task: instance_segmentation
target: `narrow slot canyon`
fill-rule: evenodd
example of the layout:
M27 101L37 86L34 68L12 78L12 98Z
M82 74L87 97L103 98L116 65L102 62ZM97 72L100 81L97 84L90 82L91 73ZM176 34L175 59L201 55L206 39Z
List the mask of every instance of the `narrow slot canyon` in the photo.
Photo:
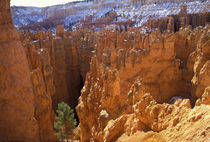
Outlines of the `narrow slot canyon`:
M11 18L10 5L10 0L1 0L0 5L0 113L0 141L7 142L13 141L52 142L59 141L55 135L54 125L57 107L60 102L65 102L74 110L78 124L73 140L84 142L120 142L143 141L147 142L155 140L160 142L173 141L200 141L204 142L208 140L209 133L210 83L210 19L209 12L194 14L187 14L187 6L181 6L178 14L156 19L149 20L140 28L129 27L127 22L117 28L109 27L96 31L84 29L69 31L62 25L57 26L54 33L50 31L31 32L27 30L23 31L15 29Z

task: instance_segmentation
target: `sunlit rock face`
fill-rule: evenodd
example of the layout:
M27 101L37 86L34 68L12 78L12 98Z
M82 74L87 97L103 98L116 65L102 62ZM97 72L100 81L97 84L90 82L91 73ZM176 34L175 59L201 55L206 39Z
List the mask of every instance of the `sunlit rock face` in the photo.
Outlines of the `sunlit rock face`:
M142 29L127 29L132 31L124 32L105 30L96 32L84 30L69 32L64 32L64 26L58 26L54 35L50 32L38 32L34 34L27 32L25 34L21 33L21 40L27 56L32 74L32 80L35 96L36 107L35 112L39 124L41 124L40 131L49 133L40 133L42 138L52 138L52 122L54 119L54 114L50 108L56 109L58 103L62 101L67 102L73 109L77 104L78 98L80 95L80 90L85 82L77 108L77 113L80 121L78 135L81 141L111 141L132 140L136 138L147 140L149 134L160 140L165 141L177 138L182 139L183 132L177 132L179 129L185 131L189 126L184 124L192 122L195 127L202 123L202 127L199 128L199 132L206 131L205 125L208 123L208 111L209 97L208 62L209 58L208 54L209 46L208 34L209 26L204 27L198 27L193 30L188 25L183 25L179 32L173 33L159 30L151 32L146 32ZM194 140L201 139L199 135L194 139L191 134L197 133L191 129L188 132L189 136L188 140ZM169 135L169 131L174 131L176 135ZM191 109L195 104L197 108ZM206 140L205 136L201 140ZM202 113L197 114L200 110Z
M30 141L39 142L39 129L37 121L34 116L35 110L35 99L32 88L32 84L30 78L30 72L26 56L21 44L18 33L14 27L12 22L10 10L10 0L2 0L0 3L0 27L1 31L0 36L0 93L0 115L1 113L0 122L0 141L21 141L26 142Z
M156 31L149 34L141 34L137 32L124 32L120 33L103 31L98 33L97 46L95 49L95 54L92 59L90 65L90 70L87 75L85 85L82 90L77 109L77 113L80 121L79 128L80 141L131 141L136 139L144 141L158 140L161 141L175 140L195 141L199 140L206 141L209 135L206 124L209 124L209 88L210 84L209 77L209 35L209 25L205 27L198 27L193 31L189 28L183 28L177 33L160 32ZM196 100L196 107L192 108L194 104ZM186 133L185 137L182 136Z
M35 112L34 116L37 120L39 125L39 129L40 133L39 133L41 141L56 141L56 137L54 135L53 124L55 116L54 112L52 109L52 96L54 95L55 91L55 87L53 83L53 77L52 72L53 74L53 69L51 65L49 52L49 48L38 49L35 45L25 41L23 45L26 53L30 69L31 74L31 78L33 89L35 100Z

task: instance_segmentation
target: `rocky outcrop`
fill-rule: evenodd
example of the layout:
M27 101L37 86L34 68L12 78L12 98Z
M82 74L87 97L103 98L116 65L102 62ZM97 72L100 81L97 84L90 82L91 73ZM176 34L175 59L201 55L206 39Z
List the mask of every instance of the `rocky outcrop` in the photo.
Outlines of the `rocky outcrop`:
M38 122L39 126L39 133L41 141L56 141L56 136L55 138L53 126L55 115L53 110L52 109L52 96L53 96L55 92L55 88L53 82L53 69L51 65L49 53L49 48L36 48L36 46L35 45L30 43L29 41L25 46L24 44L25 51L27 56L31 71L31 79L33 87L33 90L35 98L35 113L34 115Z
M0 36L0 80L0 111L1 115L0 120L0 141L21 141L25 142L32 141L36 142L40 141L39 136L39 132L37 120L34 116L35 110L35 99L32 88L32 84L30 78L30 72L29 67L26 56L21 44L18 33L14 27L12 22L10 10L10 0L2 0L0 3L0 10L1 8L0 15L0 27L1 31Z
M29 61L32 73L35 69L35 74L37 74L37 69L42 73L41 77L45 84L44 85L42 90L46 90L44 94L44 91L42 94L46 95L46 91L51 91L47 93L49 97L48 101L48 105L46 104L49 108L52 101L53 105L53 109L56 110L57 108L57 104L63 101L68 103L73 108L75 108L77 104L77 100L80 95L80 91L84 84L86 74L89 70L89 66L90 60L92 56L92 52L91 52L94 48L94 33L86 31L64 32L64 26L58 26L56 30L56 35L54 35L50 32L37 32L34 34L28 33L21 33L21 40L25 48L26 53Z
M209 124L209 114L208 112L209 106L204 104L209 104L209 84L210 86L208 65L209 59L209 38L207 33L209 30L209 25L204 28L197 27L193 32L190 28L185 28L174 34L166 32L161 33L157 31L146 35L135 32L125 32L121 33L113 32L98 32L98 38L96 42L95 54L90 65L90 70L87 75L85 85L82 90L77 108L77 112L80 122L79 127L80 131L79 135L81 141L123 141L135 139L136 134L143 140L147 141L152 140L156 140L165 141L178 139L183 140L182 136L186 130L189 136L184 139L187 141L195 141L199 139L205 142L209 136L208 129L205 124ZM191 108L197 98L201 98L197 102L195 108ZM194 130L197 127L199 134ZM193 129L190 125L196 126ZM202 126L198 127L201 122ZM196 138L192 136L196 134Z
M209 133L209 127L205 124L209 124L209 105L202 105L198 107L191 109L190 102L189 100L177 100L174 105L164 104L157 104L151 96L150 94L145 94L140 102L136 104L134 108L135 114L135 120L142 122L151 128L141 132L142 128L137 125L135 124L129 123L129 118L127 121L128 125L124 125L124 134L119 137L116 141L118 142L141 141L149 142L150 141L159 141L163 142L170 141L201 141L203 142L208 141ZM133 128L137 128L135 127L138 126L138 130L135 132Z
M209 61L210 53L210 46L209 33L208 35L209 30L205 29L198 28L197 31L202 30L202 34L200 34L200 39L197 46L196 51L193 52L189 58L195 61L193 68L194 75L192 79L192 88L191 92L193 97L196 98L201 98L203 94L204 96L207 94L210 80L209 75L210 77L210 59Z
M168 15L168 16L164 18L148 20L142 27L146 27L152 29L158 28L161 32L162 31L168 30L172 32L176 32L180 30L180 28L187 27L189 27L193 29L199 26L204 26L208 24L210 22L208 17L210 13L208 12L201 13L195 14L187 14L187 6L184 5L179 8L181 9L179 13L180 14L174 15Z

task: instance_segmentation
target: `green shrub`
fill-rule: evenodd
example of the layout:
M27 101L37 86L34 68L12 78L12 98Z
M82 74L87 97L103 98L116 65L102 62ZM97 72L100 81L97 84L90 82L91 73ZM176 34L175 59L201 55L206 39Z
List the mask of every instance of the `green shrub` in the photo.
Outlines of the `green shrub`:
M73 132L77 124L76 119L74 117L74 113L72 109L71 109L69 105L63 102L62 102L58 104L58 109L56 111L58 115L57 117L56 115L56 120L54 124L54 127L56 132L55 134L58 138L58 139L62 141L62 140L72 138L74 136L74 132Z

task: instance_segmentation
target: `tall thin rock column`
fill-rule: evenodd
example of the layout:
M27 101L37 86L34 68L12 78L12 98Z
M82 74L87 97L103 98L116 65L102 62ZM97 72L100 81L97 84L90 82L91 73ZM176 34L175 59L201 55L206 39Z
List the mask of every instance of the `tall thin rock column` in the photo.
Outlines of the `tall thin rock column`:
M39 142L39 138L37 121L34 117L34 112L35 106L34 101L34 97L32 89L32 84L31 84L29 67L25 53L20 42L18 33L14 27L12 22L10 8L10 0L1 0L0 5L0 66L0 141L18 141L27 142L31 141L35 142Z

